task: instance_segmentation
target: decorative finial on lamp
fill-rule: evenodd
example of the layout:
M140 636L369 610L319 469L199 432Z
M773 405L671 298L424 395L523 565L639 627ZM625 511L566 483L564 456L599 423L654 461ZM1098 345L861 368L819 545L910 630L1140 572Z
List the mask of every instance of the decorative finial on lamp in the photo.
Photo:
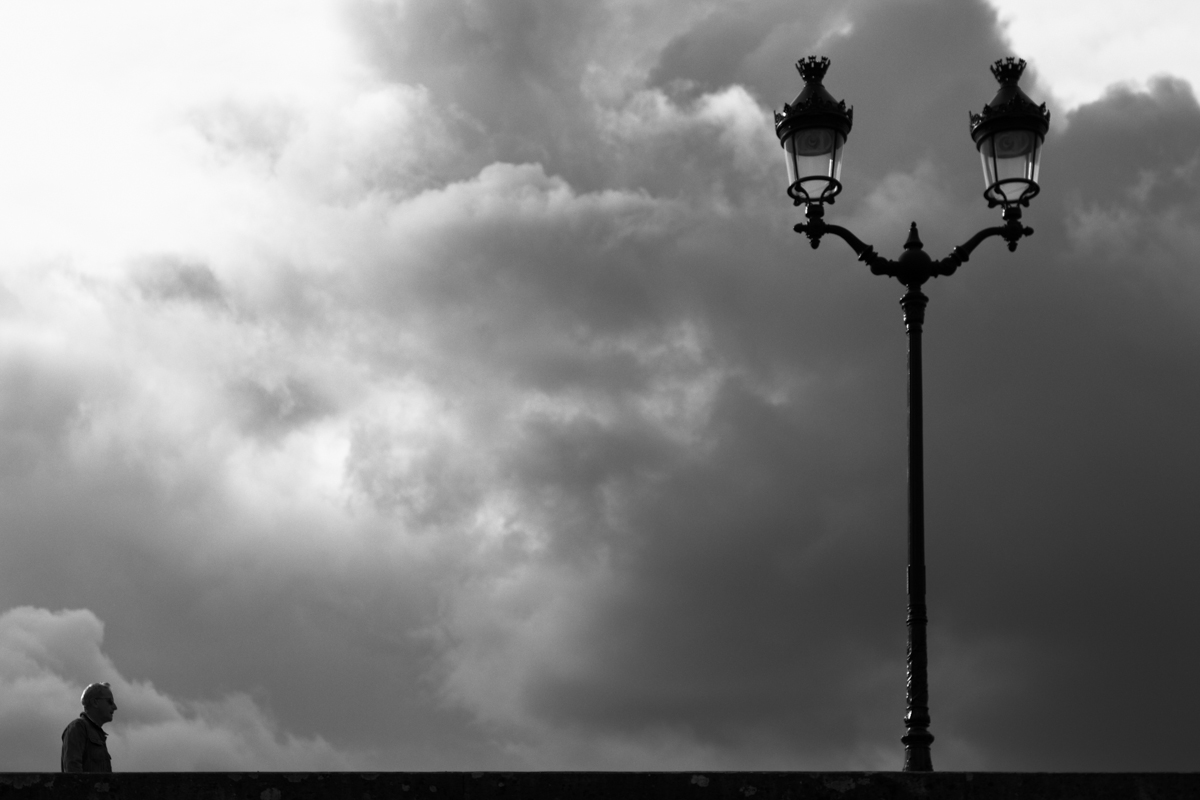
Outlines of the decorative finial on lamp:
M831 63L829 58L825 57L809 56L796 62L796 67L805 83L821 83Z
M1020 79L1027 64L1025 60L1009 56L995 61L989 68L997 81L1003 85L1015 85Z

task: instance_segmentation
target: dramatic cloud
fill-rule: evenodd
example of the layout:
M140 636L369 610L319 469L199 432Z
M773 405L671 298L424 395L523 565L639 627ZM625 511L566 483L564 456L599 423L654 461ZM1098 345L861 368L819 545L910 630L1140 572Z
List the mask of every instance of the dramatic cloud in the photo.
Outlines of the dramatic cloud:
M800 91L791 62L813 51L833 58L827 87L856 107L841 196L828 215L894 256L914 219L935 257L991 224L965 117L995 94L987 63L1010 52L997 12L980 0L688 3L345 0L256 4L123 2L89 16L94 31L57 38L61 12L0 11L0 52L24 71L0 70L0 95L17 119L0 136L0 592L0 769L54 769L59 734L89 680L112 680L120 709L110 727L117 769L898 768L904 697L904 339L896 285L872 276L837 239L814 251L795 233L770 112ZM1033 62L1022 85L1054 110L1040 195L1025 216L1038 233L1012 254L991 240L954 276L927 286L926 375L930 654L935 766L944 769L1193 769L1197 612L1189 566L1197 560L1198 320L1200 107L1184 79L1165 77L1069 105Z
M159 692L151 682L130 681L120 675L110 659L102 652L103 624L88 611L50 611L20 606L0 616L0 657L4 703L0 715L0 737L6 756L6 769L17 771L57 771L54 755L60 746L61 727L79 711L77 697L87 684L101 679L110 684L119 701L122 724L109 735L109 752L128 770L180 770L346 769L350 760L319 738L306 739L283 734L247 694L233 694L215 702L181 703Z

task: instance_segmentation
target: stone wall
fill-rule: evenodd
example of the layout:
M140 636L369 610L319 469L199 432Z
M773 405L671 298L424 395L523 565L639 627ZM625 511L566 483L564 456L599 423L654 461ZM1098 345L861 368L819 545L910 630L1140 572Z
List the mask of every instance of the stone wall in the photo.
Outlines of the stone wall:
M304 800L612 800L916 800L1003 800L1055 798L1074 800L1200 800L1200 773L951 773L848 772L826 773L770 772L525 772L331 773L118 773L104 776L49 773L0 773L0 800Z

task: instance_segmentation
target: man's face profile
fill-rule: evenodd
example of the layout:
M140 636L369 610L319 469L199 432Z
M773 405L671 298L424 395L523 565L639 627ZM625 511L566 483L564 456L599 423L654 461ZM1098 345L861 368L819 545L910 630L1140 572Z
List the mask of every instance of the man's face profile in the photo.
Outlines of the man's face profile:
M87 714L95 722L100 725L110 722L117 707L111 690L103 688L96 692L86 707Z

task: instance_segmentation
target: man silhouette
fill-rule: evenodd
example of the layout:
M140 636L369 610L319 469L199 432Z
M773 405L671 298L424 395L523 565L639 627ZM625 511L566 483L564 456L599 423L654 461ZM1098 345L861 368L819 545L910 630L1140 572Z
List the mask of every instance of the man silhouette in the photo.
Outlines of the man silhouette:
M81 701L84 709L78 718L69 723L62 735L61 772L91 772L112 773L111 759L106 746L107 735L101 727L111 720L117 707L109 683L92 683L82 692Z

